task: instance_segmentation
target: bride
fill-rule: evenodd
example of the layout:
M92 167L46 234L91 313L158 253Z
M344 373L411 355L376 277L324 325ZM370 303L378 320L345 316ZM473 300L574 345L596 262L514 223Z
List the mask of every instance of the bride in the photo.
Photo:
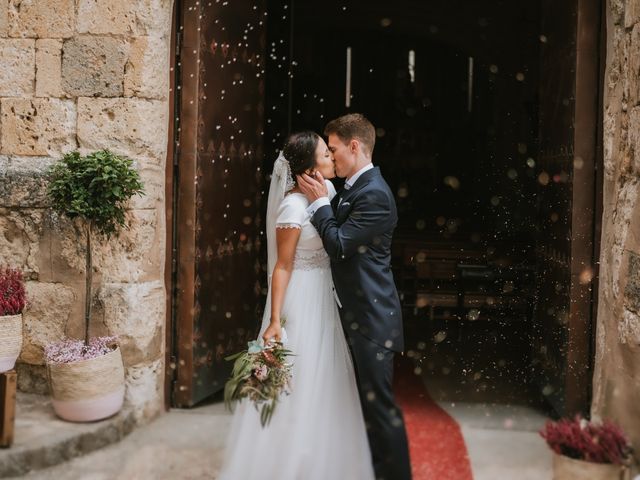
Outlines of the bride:
M294 180L298 174L320 172L325 179L335 177L332 156L324 140L313 132L301 132L290 136L274 166L268 200L267 225L269 292L260 334L264 341L283 338L281 319L286 319L286 347L294 352L292 391L291 395L282 397L269 424L261 427L259 412L247 401L240 402L232 419L222 470L218 478L225 480L276 479L280 480L351 479L366 480L374 478L370 452L356 384L353 365L340 321L332 280L329 259L306 211L308 200L299 190ZM327 181L331 196L336 195L333 185Z

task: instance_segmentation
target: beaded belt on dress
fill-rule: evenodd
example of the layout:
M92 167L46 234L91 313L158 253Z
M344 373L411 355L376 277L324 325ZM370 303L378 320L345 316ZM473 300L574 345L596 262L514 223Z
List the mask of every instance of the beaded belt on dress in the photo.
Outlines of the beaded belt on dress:
M294 258L294 270L304 270L325 269L330 268L330 259L324 250L319 250L309 255L301 255L297 253Z

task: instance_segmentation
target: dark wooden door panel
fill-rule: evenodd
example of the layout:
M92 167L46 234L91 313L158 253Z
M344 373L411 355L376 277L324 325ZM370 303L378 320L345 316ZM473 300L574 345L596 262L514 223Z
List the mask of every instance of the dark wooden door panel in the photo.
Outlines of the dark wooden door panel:
M537 241L538 265L538 298L536 311L535 336L536 380L542 392L557 413L563 415L584 411L588 407L590 338L589 327L591 321L589 271L592 265L593 213L597 114L599 1L595 0L574 0L563 2L542 0L542 18L539 135L540 147L539 164L538 221L539 229Z
M179 166L180 180L178 234L179 275L177 333L178 340L177 379L174 391L174 403L179 406L192 405L222 388L231 368L223 357L242 348L257 332L262 301L260 254L261 241L260 230L264 113L264 74L266 22L265 2L190 2L183 4L182 86L181 127Z

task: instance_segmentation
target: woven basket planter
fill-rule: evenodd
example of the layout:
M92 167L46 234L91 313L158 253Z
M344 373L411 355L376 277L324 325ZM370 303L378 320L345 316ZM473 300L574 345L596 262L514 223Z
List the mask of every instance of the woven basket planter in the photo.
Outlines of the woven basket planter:
M563 455L554 454L553 463L553 480L627 480L631 477L628 467L622 465L602 464L573 459Z
M22 344L22 314L12 315L0 316L0 374L13 369L16 361L21 352Z
M117 346L112 352L95 358L67 363L47 363L47 371L51 390L53 407L56 415L65 420L77 422L86 422L100 420L114 415L122 408L125 390L124 379L124 369L120 350Z

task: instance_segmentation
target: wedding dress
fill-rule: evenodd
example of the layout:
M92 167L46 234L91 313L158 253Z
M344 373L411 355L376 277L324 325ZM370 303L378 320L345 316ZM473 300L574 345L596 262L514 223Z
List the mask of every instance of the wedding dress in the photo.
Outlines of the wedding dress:
M292 391L290 395L282 397L269 424L263 428L258 413L253 405L245 400L237 404L226 445L223 465L219 480L368 480L374 478L371 457L356 384L353 365L340 321L332 280L329 259L306 211L308 200L301 193L290 193L280 201L276 224L277 228L300 228L301 232L294 259L294 265L281 312L286 321L287 347L294 353ZM260 335L268 328L271 307L269 294ZM333 186L328 182L334 194Z

